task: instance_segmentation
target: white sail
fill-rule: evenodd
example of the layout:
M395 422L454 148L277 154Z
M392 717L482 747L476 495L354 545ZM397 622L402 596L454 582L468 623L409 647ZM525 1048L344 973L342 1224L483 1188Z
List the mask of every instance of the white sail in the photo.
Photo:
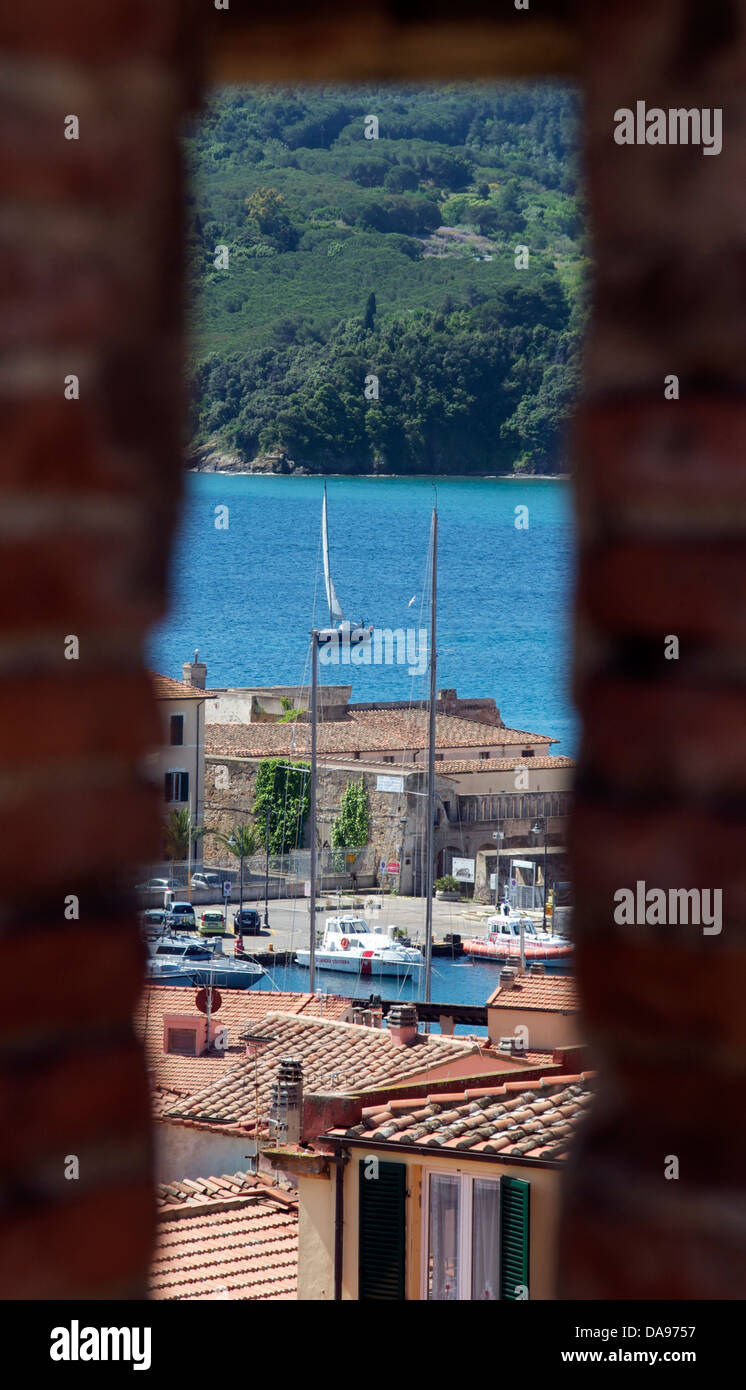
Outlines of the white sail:
M331 623L339 623L343 621L343 615L339 601L336 594L330 570L327 513L327 497L325 484L322 513L322 542L325 583Z

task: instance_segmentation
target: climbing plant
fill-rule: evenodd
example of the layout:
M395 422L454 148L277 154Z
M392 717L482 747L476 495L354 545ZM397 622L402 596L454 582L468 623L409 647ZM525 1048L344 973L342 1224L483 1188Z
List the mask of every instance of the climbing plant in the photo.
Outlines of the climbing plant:
M363 847L368 843L371 823L368 807L368 798L363 776L358 782L348 783L341 797L339 816L334 819L332 827L332 847L356 848Z
M267 843L267 828L269 823L269 847L271 855L280 855L301 846L304 824L310 809L309 783L310 765L304 762L289 763L284 759L267 759L260 763L257 773L253 813L262 846Z

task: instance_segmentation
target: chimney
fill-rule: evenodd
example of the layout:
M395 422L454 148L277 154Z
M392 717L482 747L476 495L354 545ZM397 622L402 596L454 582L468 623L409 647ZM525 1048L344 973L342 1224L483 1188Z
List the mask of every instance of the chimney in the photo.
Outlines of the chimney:
M544 962L535 961L530 963L529 968L529 973L536 975L544 975L546 972L546 967Z
M414 1004L408 1004L396 1003L390 1009L387 1016L387 1025L392 1037L392 1041L395 1046L407 1047L412 1045L418 1040L417 1019L417 1011Z
M190 685L203 691L206 687L207 668L205 663L198 660L198 649L195 649L193 661L184 663L182 667L182 680L184 684Z
M277 1078L273 1083L269 1123L270 1137L280 1144L287 1145L296 1144L300 1141L302 1129L303 1093L303 1073L301 1061L291 1058L283 1058L280 1062Z
M500 969L499 978L499 985L501 989L510 989L514 987L516 982L517 969L513 966L504 966Z

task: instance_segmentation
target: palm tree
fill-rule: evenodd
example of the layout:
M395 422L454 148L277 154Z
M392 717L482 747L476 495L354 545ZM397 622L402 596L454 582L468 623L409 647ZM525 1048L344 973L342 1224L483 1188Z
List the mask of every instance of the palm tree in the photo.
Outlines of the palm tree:
M243 904L243 871L244 859L250 857L256 853L260 846L260 837L256 827L248 823L235 825L228 835L221 832L213 831L207 832L225 846L228 851L240 860L240 882L239 923Z
M185 808L180 810L171 810L165 824L164 845L166 858L172 861L182 862L188 860L191 866L191 846L206 833L205 828L196 825L193 820L190 809Z

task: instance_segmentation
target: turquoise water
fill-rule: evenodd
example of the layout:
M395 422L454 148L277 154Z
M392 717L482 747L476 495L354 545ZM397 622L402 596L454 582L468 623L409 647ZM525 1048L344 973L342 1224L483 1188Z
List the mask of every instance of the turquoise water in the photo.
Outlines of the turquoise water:
M494 696L506 724L560 739L554 752L575 752L575 721L569 698L569 609L573 579L573 533L569 485L560 480L447 479L436 482L439 519L438 687L455 687L461 696ZM327 622L319 543L323 484L320 478L189 474L183 520L172 570L172 611L154 635L149 658L154 669L177 678L196 646L208 667L208 687L299 683L308 677L308 634L313 622ZM346 617L389 629L427 626L421 612L435 486L429 479L329 478L328 499L332 575ZM322 681L353 685L352 700L424 698L428 675L411 677L406 666L325 666ZM528 529L516 529L516 507L528 507ZM226 530L215 527L220 518L228 519Z

